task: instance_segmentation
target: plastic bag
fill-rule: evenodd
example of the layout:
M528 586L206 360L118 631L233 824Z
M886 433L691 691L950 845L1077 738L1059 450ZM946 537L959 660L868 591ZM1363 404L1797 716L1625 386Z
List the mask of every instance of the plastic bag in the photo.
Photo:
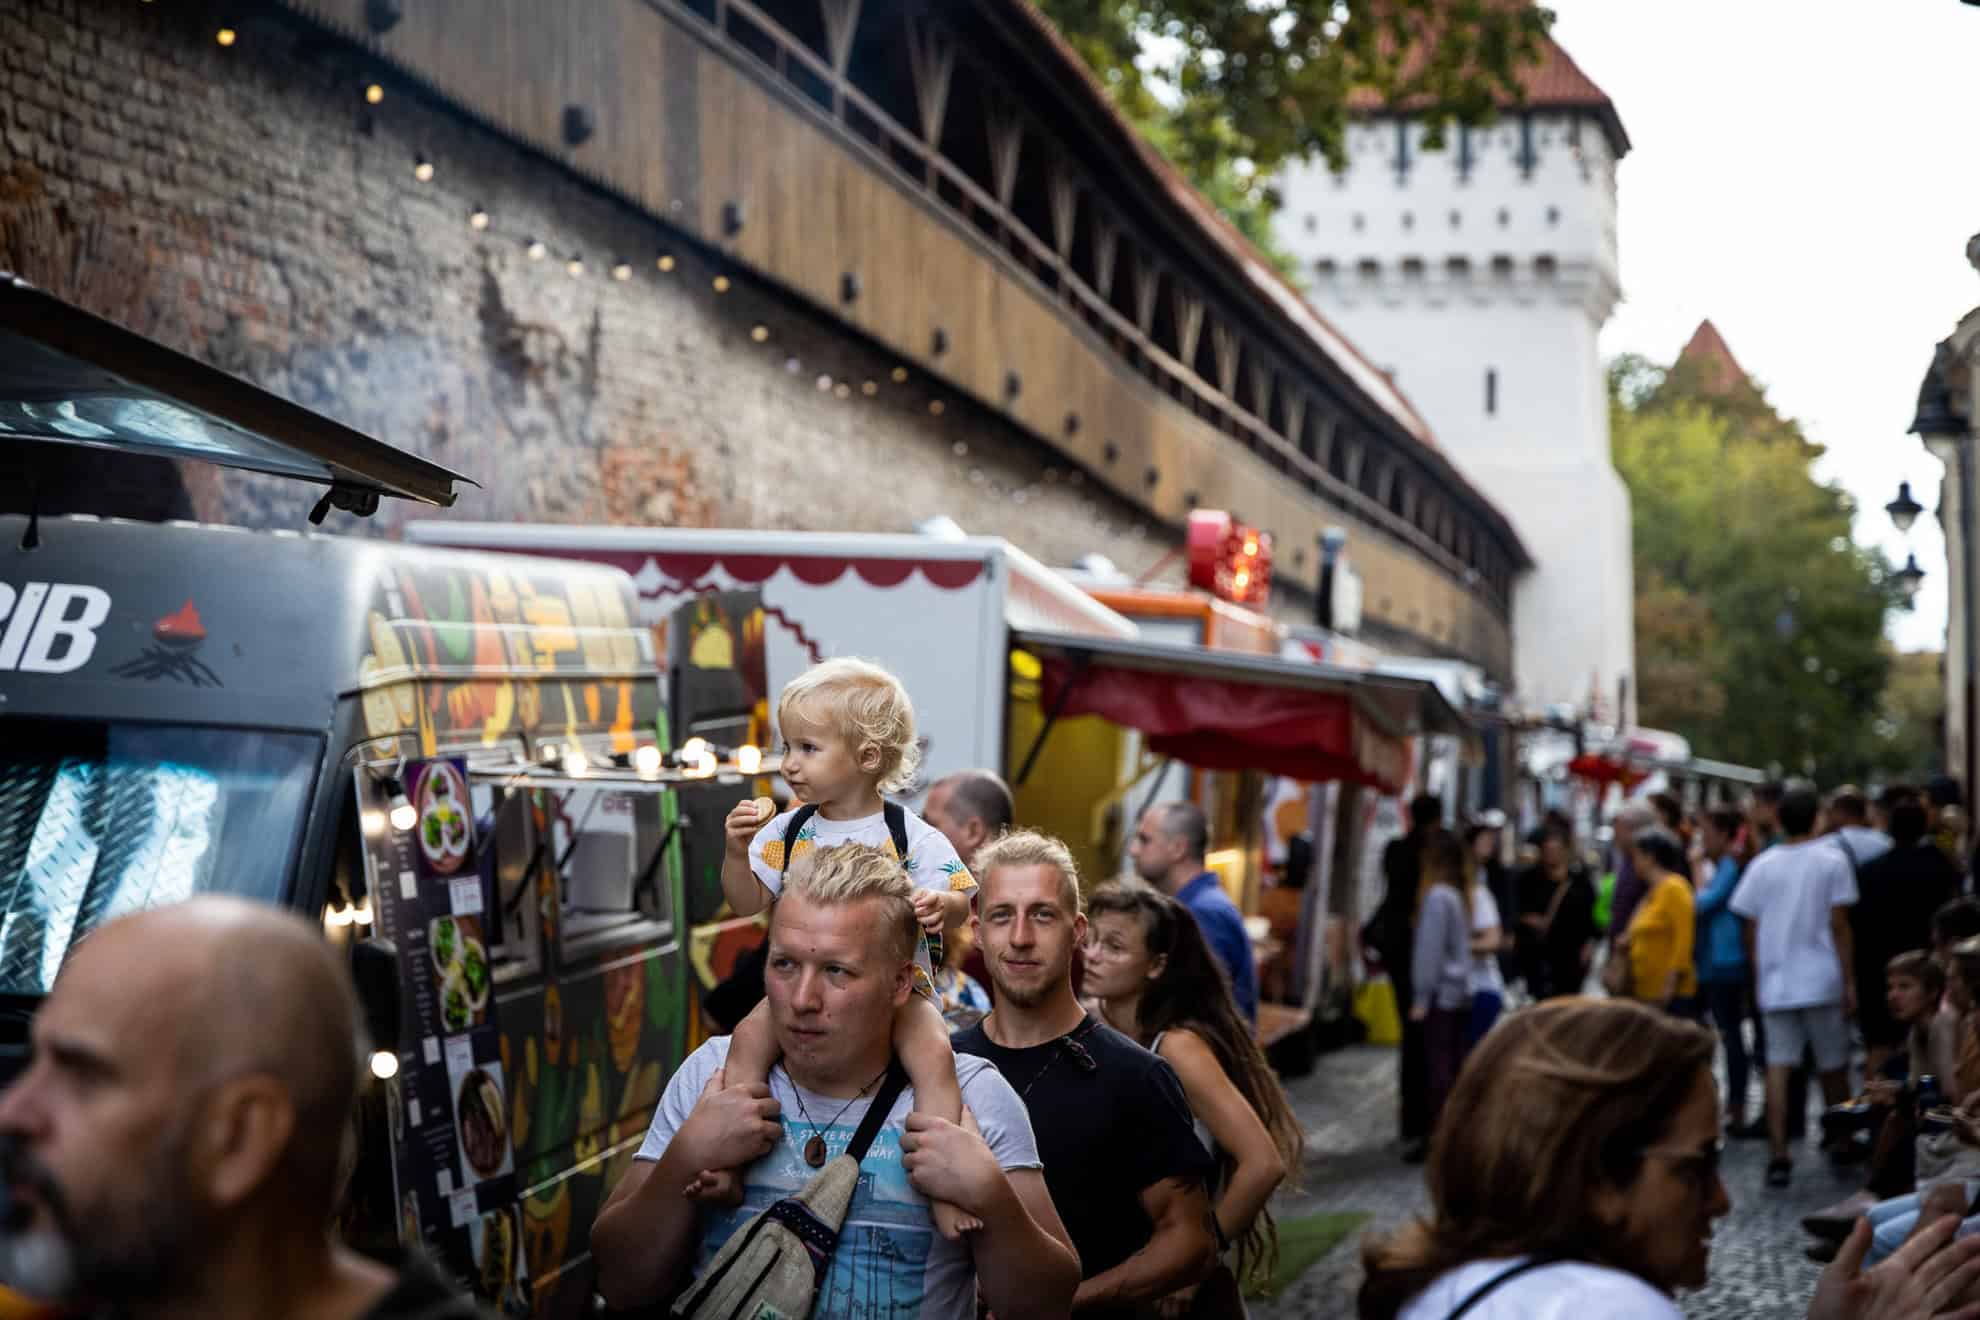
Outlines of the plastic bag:
M1355 992L1353 1014L1366 1028L1368 1043L1378 1045L1398 1045L1402 1038L1402 1025L1393 983L1385 975L1363 983Z

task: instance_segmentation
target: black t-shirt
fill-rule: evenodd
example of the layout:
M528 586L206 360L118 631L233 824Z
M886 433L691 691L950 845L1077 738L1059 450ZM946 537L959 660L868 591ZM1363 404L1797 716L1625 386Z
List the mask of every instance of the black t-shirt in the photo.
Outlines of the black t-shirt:
M381 1262L399 1268L399 1277L393 1288L364 1316L362 1320L482 1320L487 1314L473 1300L447 1280L429 1259L417 1252L406 1252L394 1259Z
M1207 1179L1213 1168L1209 1154L1197 1137L1183 1089L1170 1064L1091 1016L1072 1033L1043 1045L1011 1050L992 1043L981 1023L952 1038L955 1051L990 1059L1025 1102L1035 1134L1048 1188L1081 1260L1083 1277L1092 1278L1120 1264L1147 1244L1153 1228L1139 1201L1143 1189L1173 1178ZM1093 1065L1089 1069L1067 1042L1076 1042Z

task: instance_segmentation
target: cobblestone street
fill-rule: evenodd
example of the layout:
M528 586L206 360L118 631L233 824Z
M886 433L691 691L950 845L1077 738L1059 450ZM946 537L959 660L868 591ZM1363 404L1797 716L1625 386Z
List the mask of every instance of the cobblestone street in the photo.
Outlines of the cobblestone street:
M1396 1051L1366 1045L1323 1056L1312 1074L1288 1088L1307 1130L1309 1146L1303 1194L1284 1199L1274 1210L1283 1220L1325 1211L1367 1213L1370 1222L1313 1265L1279 1298L1249 1304L1254 1320L1352 1317L1360 1273L1357 1248L1363 1231L1389 1229L1426 1204L1421 1169L1403 1164L1396 1150L1394 1110ZM1687 1315L1704 1320L1800 1320L1819 1269L1802 1254L1810 1241L1799 1227L1799 1218L1855 1189L1861 1169L1833 1170L1811 1144L1797 1151L1795 1184L1783 1193L1765 1188L1766 1142L1729 1142L1724 1173L1735 1208L1715 1233L1710 1287L1681 1301Z

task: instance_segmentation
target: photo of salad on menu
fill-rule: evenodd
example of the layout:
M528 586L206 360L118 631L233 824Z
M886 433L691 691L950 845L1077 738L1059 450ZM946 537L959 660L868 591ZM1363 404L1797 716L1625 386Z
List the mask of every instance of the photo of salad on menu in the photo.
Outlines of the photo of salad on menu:
M468 786L461 772L450 760L426 762L418 777L415 800L419 817L417 830L419 847L425 861L435 874L446 876L462 870L472 852L472 818Z
M479 916L449 916L433 918L428 924L428 946L435 979L438 1008L443 1031L452 1036L486 1021L492 986L490 969Z

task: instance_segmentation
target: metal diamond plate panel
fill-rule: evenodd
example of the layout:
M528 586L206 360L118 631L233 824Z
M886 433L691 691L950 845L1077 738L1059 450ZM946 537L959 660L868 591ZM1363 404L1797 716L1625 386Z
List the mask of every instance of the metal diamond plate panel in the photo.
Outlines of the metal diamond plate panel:
M5 904L0 916L0 990L17 993L46 992L73 941L115 915L175 901L193 894L212 869L223 799L214 777L202 771L175 765L110 765L66 759L0 767L0 891Z

